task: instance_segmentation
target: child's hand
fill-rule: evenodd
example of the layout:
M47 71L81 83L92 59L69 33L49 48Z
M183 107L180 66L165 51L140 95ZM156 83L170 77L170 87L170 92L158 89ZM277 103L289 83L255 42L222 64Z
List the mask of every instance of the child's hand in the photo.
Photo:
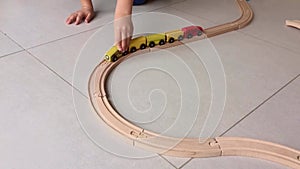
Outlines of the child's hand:
M87 23L88 23L92 20L95 15L95 13L93 9L94 8L87 8L83 7L82 9L73 13L67 18L66 23L69 24L75 23L75 25L76 25L80 24L83 20Z
M115 44L119 51L120 51L124 52L128 50L131 38L132 38L133 30L133 24L131 19L131 15L129 15L115 20L114 22L115 40Z

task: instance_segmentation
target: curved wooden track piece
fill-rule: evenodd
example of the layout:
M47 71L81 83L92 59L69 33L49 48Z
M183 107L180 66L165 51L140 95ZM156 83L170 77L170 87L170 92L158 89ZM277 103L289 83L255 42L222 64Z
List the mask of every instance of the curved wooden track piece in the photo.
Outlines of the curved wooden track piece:
M148 150L161 154L180 157L207 157L230 156L246 156L264 159L276 162L296 169L300 169L300 152L296 150L287 147L272 143L263 141L245 138L223 137L204 139L200 141L199 138L174 138L160 135L160 134L145 130L131 123L122 117L112 106L109 101L105 86L108 76L115 67L127 58L132 57L145 52L149 52L151 51L146 49L120 58L117 62L108 62L103 60L94 70L90 78L89 85L89 90L90 98L94 108L101 118L111 127L121 134L130 139L133 140L134 145L140 146ZM235 21L218 26L206 29L205 30L207 37L215 36L227 32L239 29L250 23L253 17L253 13L248 3L244 0L236 0L242 12L241 17ZM161 48L176 46L181 44L179 41L174 43L165 45ZM198 38L194 38L187 41L193 41Z

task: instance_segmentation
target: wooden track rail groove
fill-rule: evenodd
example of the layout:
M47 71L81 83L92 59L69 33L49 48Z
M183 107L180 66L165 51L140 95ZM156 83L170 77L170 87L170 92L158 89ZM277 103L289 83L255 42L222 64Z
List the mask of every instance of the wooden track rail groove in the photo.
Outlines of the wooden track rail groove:
M150 52L150 48L147 48L120 58L117 62L108 62L103 60L94 70L89 81L89 91L90 99L95 110L104 121L111 127L122 135L132 140L135 146L139 146L151 151L161 154L180 157L208 157L231 156L245 156L258 158L268 160L288 166L295 169L300 169L300 152L296 150L280 145L268 142L246 138L230 137L221 137L199 140L199 138L176 138L164 136L150 131L145 130L131 123L122 117L112 106L109 101L109 97L106 92L106 87L105 85L108 77L113 69L124 60L142 53ZM205 29L204 31L207 37L212 37L221 34L239 29L244 27L252 21L253 13L248 3L244 0L236 0L241 10L242 16L235 21L210 28ZM164 48L176 46L182 44L182 42L177 41L172 44L167 44L157 48ZM190 41L200 40L202 38L191 38L193 39L183 41L183 43Z

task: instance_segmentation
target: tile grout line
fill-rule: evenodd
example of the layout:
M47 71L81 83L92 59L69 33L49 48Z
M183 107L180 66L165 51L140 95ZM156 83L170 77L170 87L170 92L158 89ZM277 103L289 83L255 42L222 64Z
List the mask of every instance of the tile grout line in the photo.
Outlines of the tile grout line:
M288 86L298 78L300 77L300 74L299 74L294 77L294 78L289 81L283 86L274 93L261 103L252 110L242 118L230 127L220 135L218 136L222 137L223 136L232 129L248 117L252 114L262 106L270 100L279 93L285 88Z
M0 32L2 33L6 36L16 44L23 50L16 52L6 55L5 56L5 57L11 55L12 54L23 52L26 52L27 53L41 64L45 67L51 72L53 73L66 83L72 88L74 89L82 95L83 97L88 98L90 97L87 96L74 86L66 80L56 72L47 65L44 63L30 52L26 49L24 48L18 43L13 39L6 34L1 31ZM1 56L0 59L3 58L4 58L4 56Z
M6 36L8 38L13 41L16 45L22 49L23 50L17 51L20 52L25 50L26 52L27 50L42 46L48 44L61 40L71 37L78 35L94 30L101 28L101 27L105 25L99 25L101 26L97 26L93 28L82 31L72 34L65 36L46 42L36 45L26 48L25 48L18 43L17 42L16 40L15 40L6 33L0 30L0 32ZM3 56L0 56L0 58L2 57L6 57L8 55L16 53L16 52L8 54L7 54Z
M0 60L2 58L4 58L10 55L16 54L22 52L26 51L22 48L23 49L10 53L0 56Z
M90 98L87 96L82 92L74 86L69 82L66 80L56 72L47 65L44 63L39 59L31 53L29 51L25 50L28 54L41 64L49 70L51 70L49 71L55 74L55 75L66 83L71 87L81 94L82 96L88 99Z
M0 56L0 59L10 55L15 54L26 50L22 47L22 46L9 36L8 35L8 34L4 32L1 30L0 29L0 33L1 33L15 44L20 48L22 49L11 53L10 53Z
M33 46L30 47L25 49L26 50L28 50L38 47L49 44L55 42L66 39L67 38L82 34L87 32L101 28L101 27L105 25L100 25L102 26L97 26L93 28L86 30L76 33L72 34L62 37L61 37L57 39L53 40L43 43Z
M283 46L282 46L279 44L274 43L271 41L266 40L258 37L255 35L248 33L245 32L241 29L236 31L246 36L259 40L275 47L277 47L287 50L292 53L299 55L299 52L294 50L294 49Z
M167 159L163 156L159 154L157 155L160 157L172 166L177 169L177 167Z
M190 158L190 159L179 167L179 169L181 169L195 158Z

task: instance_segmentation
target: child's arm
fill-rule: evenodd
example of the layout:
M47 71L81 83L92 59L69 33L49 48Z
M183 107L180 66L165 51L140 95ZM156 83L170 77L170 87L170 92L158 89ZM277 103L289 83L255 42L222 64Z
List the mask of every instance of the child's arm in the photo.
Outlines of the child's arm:
M75 22L76 25L80 24L84 19L86 23L89 23L93 18L95 14L94 11L93 6L91 0L81 0L81 6L82 6L81 10L79 10L73 13L67 18L66 22L67 24L71 24Z
M118 49L119 50L124 52L125 51L128 49L130 41L132 36L133 30L133 25L131 19L132 10L133 0L118 0L117 3L115 11L115 24L114 22L115 28L115 43Z

